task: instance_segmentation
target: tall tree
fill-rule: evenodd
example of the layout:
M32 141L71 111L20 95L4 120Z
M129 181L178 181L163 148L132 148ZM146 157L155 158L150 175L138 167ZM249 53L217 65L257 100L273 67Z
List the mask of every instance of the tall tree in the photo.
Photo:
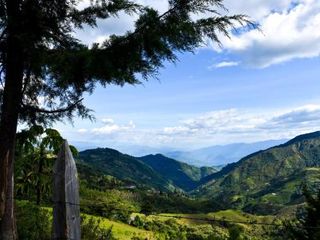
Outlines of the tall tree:
M18 121L30 124L47 124L67 118L71 119L76 115L83 117L90 117L90 111L82 104L82 97L85 92L91 93L98 82L104 87L111 83L119 85L140 83L140 79L146 79L155 75L164 60L176 61L176 52L191 51L205 42L207 38L219 43L218 33L228 35L228 30L233 27L235 23L243 25L251 24L244 15L227 16L219 14L218 10L224 9L222 0L169 0L169 11L161 15L157 10L139 5L129 0L91 0L87 7L78 9L79 0L0 0L0 76L3 87L0 91L1 110L0 131L0 212L1 226L0 239L14 239L14 223L12 198L13 194L12 171L14 162L13 155ZM121 12L138 15L138 19L135 24L135 30L120 36L113 35L101 44L95 44L87 47L74 37L74 30L86 26L96 27L98 19L105 19L116 16ZM198 14L205 17L193 18L192 14Z

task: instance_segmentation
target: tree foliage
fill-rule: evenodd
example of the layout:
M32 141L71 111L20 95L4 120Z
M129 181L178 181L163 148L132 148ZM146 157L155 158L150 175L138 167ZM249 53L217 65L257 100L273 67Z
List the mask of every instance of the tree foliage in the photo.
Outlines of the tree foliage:
M317 190L319 191L315 194L313 193L317 192L312 190L305 185L303 187L303 191L306 202L306 205L298 210L296 214L296 218L292 220L283 222L283 227L272 233L274 235L274 239L303 240L316 240L320 238L320 189Z
M43 198L48 201L51 197L52 193L52 168L57 155L63 142L63 139L57 130L48 128L46 129L36 125L27 130L23 130L17 134L16 161L15 173L16 183L16 192L18 197L31 200L35 200L39 206L42 199ZM77 150L71 145L71 149L74 155L77 155Z
M315 240L320 238L320 189L316 195L313 195L311 191L304 187L304 194L306 201L305 213L298 216L297 222L293 222L289 227L291 234L292 239L307 240Z
M169 0L170 9L162 15L155 9L139 5L133 1L125 0L100 0L90 1L89 5L82 9L77 5L82 1L70 0L18 0L17 15L12 20L16 29L15 33L21 52L21 59L23 67L22 98L20 102L20 121L40 124L60 120L65 117L71 119L76 114L85 117L91 117L90 112L82 103L83 93L93 91L98 82L102 85L115 84L120 85L141 83L140 75L145 79L155 75L165 60L173 62L177 60L176 52L192 51L205 42L208 38L219 43L219 32L228 36L228 30L237 24L253 26L244 15L225 16L218 13L224 9L222 0ZM74 36L74 31L88 26L97 27L97 21L115 17L122 11L128 14L136 14L139 19L135 22L135 31L129 31L122 36L113 35L101 44L94 43L91 47L84 44ZM9 18L7 1L0 1L0 27L1 31L0 50L1 82L5 82L7 46L10 32L7 31ZM196 20L191 16L201 14L208 17L200 18Z

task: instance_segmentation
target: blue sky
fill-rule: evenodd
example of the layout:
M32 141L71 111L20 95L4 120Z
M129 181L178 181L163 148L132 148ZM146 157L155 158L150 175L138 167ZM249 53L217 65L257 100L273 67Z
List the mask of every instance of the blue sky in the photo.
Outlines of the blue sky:
M56 126L70 142L83 142L89 145L124 148L128 145L139 145L160 148L167 147L185 149L238 142L253 142L263 140L289 138L299 134L320 129L320 31L320 2L315 0L292 1L288 0L265 0L229 1L225 2L231 13L246 13L261 25L262 33L254 30L235 35L230 39L220 36L223 43L222 49L212 42L193 53L179 54L179 60L176 64L166 63L164 68L159 71L158 79L151 79L142 85L118 87L110 86L105 89L98 87L92 95L85 98L86 105L94 111L96 122L75 119L74 125L60 123ZM119 18L100 23L98 28L92 30L86 29L82 32L77 32L77 36L87 43L101 41L113 32L120 33L132 28L133 18L124 15ZM140 3L152 5L164 12L168 3L164 0L141 0Z

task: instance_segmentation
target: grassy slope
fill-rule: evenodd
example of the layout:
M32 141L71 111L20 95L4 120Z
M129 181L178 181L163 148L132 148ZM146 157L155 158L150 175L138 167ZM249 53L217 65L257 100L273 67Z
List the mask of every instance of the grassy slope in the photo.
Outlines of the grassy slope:
M196 224L206 224L207 222L199 220L194 220L197 219L203 219L222 220L240 222L251 222L266 223L270 223L274 220L275 216L259 216L246 213L243 212L238 210L234 210L228 209L230 210L225 210L216 212L199 214L160 214L154 218L157 218L162 220L169 219L165 216L176 216L190 218L196 218L194 219L184 219L182 218L178 220L181 224L187 224L191 225Z
M100 221L100 227L103 228L108 228L112 226L112 234L113 232L115 238L122 240L129 240L133 237L136 236L141 238L150 240L154 239L154 235L153 232L139 229L130 225L119 222L112 221L108 219L105 218L88 215L85 216L92 217L97 220L99 219Z
M163 176L170 180L177 186L181 188L186 191L192 190L198 186L198 182L203 178L215 172L215 168L200 168L180 162L170 158L164 156L160 154L150 155L138 158L151 167L157 172Z
M147 186L162 190L167 190L172 191L176 187L188 191L192 190L198 186L201 179L215 172L215 168L205 167L199 168L171 159L159 154L155 155L149 155L141 158L137 158L124 154L112 149L103 148L81 151L79 156L80 162L78 162L79 167L85 165L91 168L91 172L95 170L100 173L110 175L122 180L131 181L141 185Z
M163 222L173 218L167 217L168 216L175 216L196 218L217 219L221 219L233 221L256 222L265 223L269 223L274 220L274 216L257 216L244 213L240 211L227 210L213 213L203 214L169 214L149 215L146 219L150 221L161 221ZM154 239L154 233L149 231L143 230L121 223L111 221L107 219L101 218L101 227L107 228L113 225L113 232L116 237L122 240L129 240L132 236L137 236L150 240ZM206 228L210 229L214 227L215 231L219 232L222 236L223 235L227 236L227 229L224 227L214 226L204 221L191 220L187 219L178 219L177 222L182 225L186 225L199 229L199 231L205 231ZM255 234L262 234L263 232L261 226L240 224L244 227L245 232L251 234L255 237ZM139 215L140 217L145 215L141 214L133 214L133 216ZM256 240L257 239L264 239L257 236Z
M113 221L106 218L91 215L85 214L81 214L82 217L83 215L87 221L90 217L96 220L100 220L100 222L99 226L106 229L112 226L112 232L114 235L114 237L120 240L129 240L133 237L135 236L140 237L144 239L153 240L154 236L153 232L139 229L137 228L124 223L120 222ZM44 210L49 212L51 216L52 210L52 208L44 207L43 208ZM50 222L52 222L52 218L51 217ZM27 202L25 201L19 201L22 202Z
M166 191L170 191L174 190L174 186L166 179L156 172L150 167L137 159L128 155L123 154L115 150L106 148L99 148L97 149L87 150L79 153L79 160L93 168L98 170L104 174L113 176L119 179L133 181L141 185L147 186Z
M146 216L142 214L132 214L132 217L138 215L148 221L165 222L170 219L174 219L178 224L186 226L191 229L193 229L193 232L200 235L205 235L213 232L217 233L221 236L228 236L228 232L227 227L231 225L212 224L202 221L187 219L178 219L172 218L172 216L187 217L195 218L216 219L240 222L249 222L270 223L276 218L272 216L264 216L264 217L247 214L240 211L228 210L226 211L222 211L205 214L163 214ZM98 222L99 222L99 227L106 229L112 227L112 232L115 238L121 240L129 240L134 237L138 237L141 239L155 240L158 235L154 232L137 228L118 221L113 221L106 218L85 214L80 214L85 222L92 218ZM250 236L254 236L256 240L269 239L262 236L264 232L261 226L246 224L236 224L242 227L243 231ZM47 212L48 221L47 221L49 228L52 226L52 208L42 207L42 211ZM28 201L17 201L17 205L24 205L28 204ZM48 229L49 233L50 229Z
M219 198L222 202L232 204L228 206L240 206L250 202L280 204L279 205L301 203L301 183L306 182L312 184L320 184L319 176L320 158L320 133L314 133L309 135L299 136L285 144L252 154L236 163L228 166L221 171L208 177L206 182L194 193L199 196L206 196L215 198Z
M142 214L133 214L145 218L150 221L165 221L171 219L170 216L182 217L180 218L174 218L179 224L200 229L204 229L206 228L210 229L214 228L218 232L223 235L227 235L228 232L225 226L219 225L219 221L215 224L211 224L205 221L195 219L202 219L221 220L237 222L262 223L271 223L277 220L275 216L259 216L246 213L236 210L225 210L211 213L195 214L168 214L150 215L146 217ZM268 239L262 235L266 232L262 225L236 223L236 225L242 226L243 230L248 234L256 239ZM195 218L193 219L186 219L188 218Z

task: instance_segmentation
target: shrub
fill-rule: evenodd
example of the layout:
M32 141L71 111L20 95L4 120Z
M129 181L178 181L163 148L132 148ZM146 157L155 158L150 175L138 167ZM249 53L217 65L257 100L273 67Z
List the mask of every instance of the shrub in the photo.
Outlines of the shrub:
M40 239L43 240L51 239L51 228L50 215L49 211L39 207L29 202L25 201L18 201L17 204L16 213L17 221L17 225L18 235L19 239L38 240Z
M109 228L101 228L100 225L100 221L99 219L97 220L91 217L87 217L83 216L82 219L81 230L82 236L82 240L116 240L116 239L113 235L112 230L112 226Z

